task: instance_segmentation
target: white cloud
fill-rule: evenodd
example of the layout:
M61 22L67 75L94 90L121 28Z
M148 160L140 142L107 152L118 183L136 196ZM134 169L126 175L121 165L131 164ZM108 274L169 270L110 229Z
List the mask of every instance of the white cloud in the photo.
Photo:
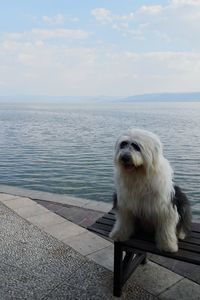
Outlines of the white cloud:
M137 53L133 52L130 52L128 51L124 53L125 58L127 58L131 60L131 61L135 61L139 59L140 57L141 56Z
M65 18L64 15L60 14L58 14L52 17L44 16L43 15L42 19L44 23L51 24L57 24L55 25L59 24L63 24L65 22Z
M51 17L47 16L43 16L42 19L42 20L45 24L52 25L60 25L65 23L66 22L77 22L80 20L76 17L74 17L66 16L62 14L58 14L56 15Z
M104 24L104 23L106 24L107 23L111 23L113 21L113 17L111 15L110 11L104 8L96 8L91 11L92 16L94 16L96 20Z
M80 39L84 39L88 38L89 34L88 32L78 29L72 29L58 28L56 29L51 30L49 29L32 29L31 32L33 36L39 39L44 39L57 38L61 38Z
M123 37L124 44L118 41L115 34L115 45L111 45L112 35L109 30L106 40L111 40L110 45L105 46L104 39L98 36L99 29L95 36L95 27L92 34L86 30L65 28L65 26L41 28L34 28L30 31L5 33L0 36L0 79L1 89L5 94L11 90L16 93L60 95L96 95L100 94L115 95L128 95L149 92L158 92L195 91L199 90L200 66L200 42L198 38L200 29L200 7L191 1L178 1L174 0L165 5L144 5L132 12L116 14L105 8L97 8L90 11L98 24L118 31ZM49 25L60 25L67 21L62 14L43 18L43 22ZM132 51L132 49L142 49L142 52L138 51ZM133 44L131 37L135 39ZM90 40L91 36L96 38Z
M120 24L128 24L128 22L134 19L134 14L131 12L127 14L123 15L120 15L112 14L111 11L105 8L96 8L91 11L92 16L100 23L103 24L109 24L109 23L113 25L113 28L118 28L120 22L122 23ZM124 25L126 26L128 25Z
M172 5L179 6L196 6L200 5L200 0L172 0L171 3Z
M161 13L163 9L163 6L159 5L149 5L151 6L143 5L145 6L141 6L140 11L142 13L144 13L152 15L156 15Z
M124 36L130 36L136 39L150 41L149 44L159 45L164 43L167 47L170 45L174 47L176 43L182 44L198 45L199 50L199 41L198 37L200 29L200 0L172 0L164 5L143 5L134 11L125 14L118 15L105 8L97 8L91 11L93 16L99 24L106 25L111 28L119 31L120 34Z
M112 29L117 30L123 35L126 36L130 36L136 39L143 39L143 33L144 29L148 26L147 22L143 21L141 24L133 25L132 25L136 20L137 22L137 14L132 12L130 12L127 14L120 14L122 15L111 13L111 11L104 8L96 8L91 11L92 16L94 17L99 24L103 25L107 25L111 27Z
M35 40L28 42L24 40L5 40L0 46L0 82L6 83L0 87L2 91L11 90L17 93L60 95L98 95L103 93L109 95L129 95L148 92L159 92L194 91L199 89L200 67L200 52L174 52L170 51L150 52L117 51L111 48L106 48L102 44L101 48L95 48L79 46L75 47L70 47L64 44L58 45L39 40Z
M68 29L64 28L48 29L35 28L31 30L30 31L9 33L4 33L4 39L8 41L11 40L25 40L29 41L33 39L41 40L50 39L57 39L61 38L72 39L78 39L82 40L83 39L87 39L90 35L90 33L86 31L79 29Z

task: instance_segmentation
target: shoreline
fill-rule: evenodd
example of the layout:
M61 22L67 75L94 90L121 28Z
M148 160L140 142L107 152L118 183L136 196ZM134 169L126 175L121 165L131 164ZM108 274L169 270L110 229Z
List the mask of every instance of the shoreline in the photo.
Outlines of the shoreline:
M84 208L96 211L102 212L106 212L112 209L112 202L106 202L87 199L79 197L77 197L65 194L60 194L49 192L32 190L30 189L20 187L1 184L0 185L0 193L10 194L22 197L27 197L35 201L39 200L40 201L49 201L54 203L70 205L81 208ZM193 221L200 223L200 202L192 206L193 216Z
M33 200L48 201L61 204L71 205L76 207L89 209L102 212L106 212L109 211L112 207L112 202L109 203L105 202L87 199L71 196L63 194L59 194L47 192L32 190L24 188L0 184L0 193L11 194L17 196L23 197L27 197Z

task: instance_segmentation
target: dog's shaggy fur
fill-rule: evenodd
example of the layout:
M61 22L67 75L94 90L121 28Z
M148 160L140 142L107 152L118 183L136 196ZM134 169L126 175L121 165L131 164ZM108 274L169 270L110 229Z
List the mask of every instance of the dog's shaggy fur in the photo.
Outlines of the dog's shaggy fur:
M115 179L116 195L114 196L116 212L116 222L109 236L116 241L123 241L128 239L134 234L139 223L144 230L155 234L156 244L161 251L174 252L178 251L178 243L177 238L184 239L187 233L190 229L191 221L191 212L188 200L184 193L183 194L179 187L173 185L173 171L168 161L163 155L162 145L158 137L149 131L137 129L130 129L118 138L115 148Z

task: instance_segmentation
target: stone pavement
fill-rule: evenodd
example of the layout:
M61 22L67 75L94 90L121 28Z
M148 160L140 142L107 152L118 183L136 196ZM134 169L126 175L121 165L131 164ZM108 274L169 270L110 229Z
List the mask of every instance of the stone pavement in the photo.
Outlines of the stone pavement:
M17 196L1 193L0 200L0 299L111 299L115 299L112 295L113 265L113 245L108 241L88 231L83 227L75 224L41 205L27 197ZM139 267L124 287L121 299L193 299L195 300L200 299L200 287L198 283L185 278L153 262L149 262L147 265ZM96 215L97 218L102 213L103 208ZM76 216L78 224L78 214L71 210ZM85 223L84 219L88 217L85 215L81 222Z

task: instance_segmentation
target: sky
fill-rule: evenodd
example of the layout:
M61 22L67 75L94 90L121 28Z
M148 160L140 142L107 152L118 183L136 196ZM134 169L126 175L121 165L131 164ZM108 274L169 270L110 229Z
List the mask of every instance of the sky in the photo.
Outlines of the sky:
M138 94L170 92L196 92L200 90L200 0L139 1L135 0L44 0L0 0L0 96L7 95L89 96L129 96Z

